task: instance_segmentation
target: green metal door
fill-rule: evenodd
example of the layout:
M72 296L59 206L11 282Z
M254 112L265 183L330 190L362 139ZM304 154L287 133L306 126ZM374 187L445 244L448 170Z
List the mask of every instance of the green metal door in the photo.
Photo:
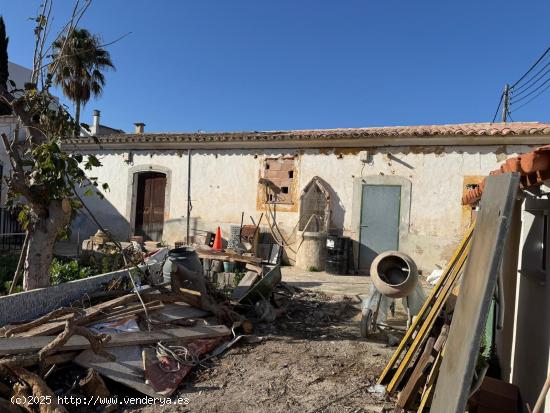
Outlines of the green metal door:
M360 230L359 269L369 269L372 262L376 256L382 252L390 250L398 250L399 246L399 229L401 194L401 186L391 185L367 185L362 186L362 196Z

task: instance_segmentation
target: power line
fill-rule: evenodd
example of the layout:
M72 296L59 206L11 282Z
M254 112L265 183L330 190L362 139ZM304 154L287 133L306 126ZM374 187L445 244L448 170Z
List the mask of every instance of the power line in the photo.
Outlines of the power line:
M544 82L540 83L550 71L545 69L550 66L550 62L547 63L533 75L526 80L523 84L521 84L539 65L546 57L550 52L550 46L544 52L512 86L505 85L504 91L501 95L492 123L494 123L502 104L502 122L506 122L508 117L513 121L511 115L513 111L509 109L512 105L520 102L535 94L533 97L523 104L513 110L518 110L531 102L547 90L550 86L550 76ZM534 87L534 89L527 93L526 92Z
M533 78L537 77L541 72L549 66L550 66L550 62L549 62L542 68L526 82L518 88L514 88L512 92L512 94L516 94L520 95L524 92L519 92L523 89L531 82ZM550 70L544 73L540 78L544 77ZM526 90L533 86L529 85ZM539 80L538 78L537 81Z
M549 53L550 49L550 47L545 50L545 51L533 65L521 76L519 80L514 83L511 87L511 88L515 88L534 68L539 64L539 62L543 60L545 56Z
M513 117L512 119L511 112L510 111L506 112L508 113L508 116L512 122L514 122Z
M494 123L499 112L502 102L504 95L504 93L502 93L500 97L500 99L496 110L493 118L491 123Z
M539 90L546 84L549 82L550 82L550 78L548 78L535 89L530 92L524 96L518 99L514 100L515 103L519 102L525 99L531 95L535 93ZM513 104L512 102L511 104Z
M548 84L540 93L536 95L531 99L526 102L518 107L513 110L516 111L520 109L525 106L531 102L543 93L550 88L550 84Z

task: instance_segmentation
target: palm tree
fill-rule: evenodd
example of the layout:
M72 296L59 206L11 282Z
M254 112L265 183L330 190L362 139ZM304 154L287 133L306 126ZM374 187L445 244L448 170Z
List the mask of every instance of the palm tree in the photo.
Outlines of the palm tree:
M80 126L80 110L90 99L92 95L96 97L101 94L106 81L102 71L110 68L114 69L109 52L102 48L101 41L98 36L91 34L87 29L76 29L71 32L68 39L62 37L53 43L53 61L58 63L51 65L55 68L53 74L53 81L56 86L61 86L64 95L75 104L75 119L76 125L75 136L79 136Z

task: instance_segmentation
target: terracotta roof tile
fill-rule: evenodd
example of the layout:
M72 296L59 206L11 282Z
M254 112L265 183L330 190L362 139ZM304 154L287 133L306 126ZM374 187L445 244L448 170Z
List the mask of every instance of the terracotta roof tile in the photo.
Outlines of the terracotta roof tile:
M497 175L505 173L516 172L520 173L520 188L530 188L537 187L544 183L550 183L550 145L546 145L538 148L530 152L524 153L517 156L508 158L505 162L502 163L499 169L491 171L489 175ZM478 186L468 190L462 197L462 205L474 204L479 201L482 197L486 181L485 177Z
M167 133L123 134L119 133L104 135L95 138L104 143L159 142L239 142L262 141L276 141L330 139L346 139L375 137L440 136L495 136L518 135L550 135L550 123L528 122L513 122L509 123L479 123L440 125L406 126L334 129L276 131L226 132ZM67 139L68 143L94 143L94 138L79 138L77 139Z

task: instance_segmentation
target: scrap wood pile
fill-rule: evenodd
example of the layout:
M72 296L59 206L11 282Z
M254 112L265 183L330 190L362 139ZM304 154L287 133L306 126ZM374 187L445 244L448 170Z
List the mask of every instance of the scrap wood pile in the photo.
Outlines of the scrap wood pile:
M461 273L470 248L470 244L473 228L471 227L444 270L438 281L386 366L379 378L378 383L386 385L386 391L390 394L399 393L396 404L398 408L406 410L427 411L432 397L435 383L443 355L451 321L451 317L459 290L458 284Z
M189 371L206 360L219 355L243 336L238 334L239 329L248 334L253 325L234 309L237 302L219 294L206 279L200 291L180 287L174 289L176 274L172 274L172 285L146 286L137 294L133 291L115 289L129 284L123 280L114 279L100 291L83 295L81 299L33 320L2 326L0 330L0 412L35 412L38 406L27 405L15 406L7 401L11 398L25 396L52 397L73 395L77 397L107 396L111 393L103 378L107 378L152 397L168 397L173 394ZM236 291L251 302L247 289L255 290L257 294L270 294L270 287L261 283L266 277L256 273L253 282L249 279ZM64 412L71 407L50 405L48 412ZM70 377L63 382L59 376Z

